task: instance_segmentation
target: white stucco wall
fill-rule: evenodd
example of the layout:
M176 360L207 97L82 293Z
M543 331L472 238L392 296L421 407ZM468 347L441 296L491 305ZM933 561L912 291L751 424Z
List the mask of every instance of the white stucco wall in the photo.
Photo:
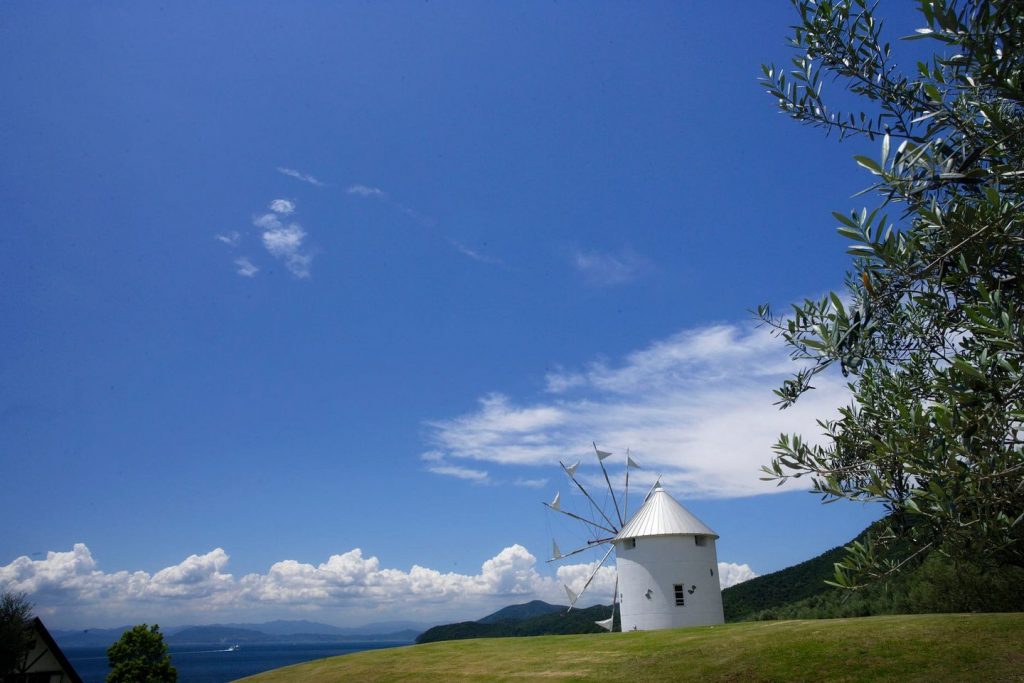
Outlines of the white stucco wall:
M615 541L620 598L620 611L623 631L660 629L687 626L720 624L724 622L715 543L713 537L703 537L706 545L697 545L693 535L637 537L635 548L627 548L628 541ZM677 607L674 589L674 584L683 584L685 605Z

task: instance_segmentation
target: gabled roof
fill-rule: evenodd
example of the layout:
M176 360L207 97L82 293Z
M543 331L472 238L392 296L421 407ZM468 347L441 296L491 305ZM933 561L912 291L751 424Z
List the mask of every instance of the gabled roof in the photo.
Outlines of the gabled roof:
M649 536L672 535L705 535L717 538L719 536L679 503L657 483L642 506L616 536L614 540L621 540Z
M32 654L35 655L34 661L30 663L26 672L30 678L33 673L63 673L71 683L84 683L69 661L39 618L35 617L31 622L37 637L42 641L42 648L37 644ZM51 655L61 670L60 672L51 671L45 667L47 651ZM38 665L41 659L44 664Z

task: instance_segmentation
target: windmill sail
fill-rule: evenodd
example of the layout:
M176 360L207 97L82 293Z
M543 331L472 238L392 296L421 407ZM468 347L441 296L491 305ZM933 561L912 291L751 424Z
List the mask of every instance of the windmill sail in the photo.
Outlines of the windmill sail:
M572 508L580 502L567 498L566 505L567 509L563 509L560 492L556 493L550 503L542 503L545 507L587 525L589 538L582 547L574 547L570 552L563 552L556 541L552 539L552 558L548 562L557 561L607 545L606 551L598 562L592 564L592 570L578 592L567 585L563 586L569 601L568 611L574 609L582 596L591 588L597 575L608 561L615 547L612 543L627 521L624 516L628 509L629 470L641 467L626 449L626 487L625 496L620 498L612 487L608 470L603 462L614 453L598 448L596 442L592 442L601 472L608 488L609 496L604 498L604 503L600 505L588 489L576 476L581 461L568 465L559 460L560 466L582 495L589 507L587 512L581 511L577 514ZM615 591L612 604L612 616L594 622L606 630L613 631L618 601L618 577L615 575ZM606 508L614 506L614 512Z
M603 510L591 496L584 486L570 473L570 469L560 462L560 464L569 475L570 479L593 506L593 507L608 524L608 525L614 529L611 533L615 534L622 525L617 525L605 514ZM603 528L593 522L587 520L583 520L590 524ZM578 463L572 467L572 472L580 464ZM566 512L565 514L571 514Z
M611 497L619 523L620 528L625 523L616 498L615 493L611 485L607 471L602 461L612 453L597 449L596 442L592 442L599 459L599 463L608 488L609 493Z
M615 589L611 594L611 616L604 618L599 622L593 622L606 631L611 631L615 623L615 607L618 603L618 576L616 573L615 578Z
M606 553L594 569L581 590L578 594L571 594L576 596L571 605L570 606L570 611L578 598L583 595L592 582L595 577L606 561L614 548L615 547L610 545ZM565 590L569 591L567 585Z

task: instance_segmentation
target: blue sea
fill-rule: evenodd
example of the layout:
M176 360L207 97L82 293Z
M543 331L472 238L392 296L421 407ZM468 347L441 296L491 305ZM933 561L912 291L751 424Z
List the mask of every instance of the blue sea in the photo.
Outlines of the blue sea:
M356 643L328 643L243 645L235 651L228 651L221 645L170 648L170 653L173 666L177 669L179 683L223 683L271 669L312 660L371 649L378 649L409 645L405 642L360 642ZM62 650L85 683L103 683L109 670L105 648L79 648L69 647Z

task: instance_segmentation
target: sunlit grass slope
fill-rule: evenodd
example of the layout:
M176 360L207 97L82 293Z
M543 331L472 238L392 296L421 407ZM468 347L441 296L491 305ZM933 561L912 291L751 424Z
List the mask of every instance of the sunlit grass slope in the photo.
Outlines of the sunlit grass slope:
M695 681L765 681L788 680L819 681L1024 681L1024 613L891 616L848 619L742 623L642 633L620 633L447 641L387 650L369 651L282 668L245 679L246 683L309 682L382 680L419 681L486 680Z

